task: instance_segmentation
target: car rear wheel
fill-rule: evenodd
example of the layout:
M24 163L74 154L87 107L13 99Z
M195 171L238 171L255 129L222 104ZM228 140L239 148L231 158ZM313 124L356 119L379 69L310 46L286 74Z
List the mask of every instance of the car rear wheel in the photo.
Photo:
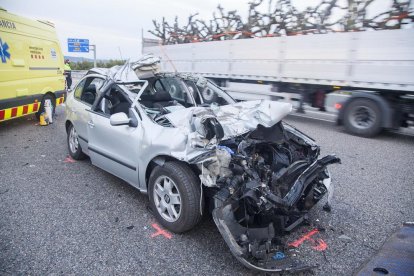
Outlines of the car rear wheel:
M184 232L193 228L201 219L200 205L201 193L199 181L193 171L183 163L173 161L167 162L162 166L155 167L151 174L149 181L149 198L150 204L156 218L164 227L173 232L178 233Z
M68 128L67 135L67 140L69 153L72 158L76 160L81 160L86 158L86 156L83 152L81 147L79 143L79 139L76 131L73 125L71 123Z

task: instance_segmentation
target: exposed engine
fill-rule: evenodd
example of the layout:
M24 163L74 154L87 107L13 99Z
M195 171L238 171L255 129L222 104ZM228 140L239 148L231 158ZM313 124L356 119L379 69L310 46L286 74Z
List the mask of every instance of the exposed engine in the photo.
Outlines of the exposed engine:
M207 183L214 190L213 201L213 217L221 233L235 256L247 267L263 271L277 271L288 270L293 265L286 261L283 265L275 263L271 257L280 247L280 237L285 233L291 231L303 221L306 214L330 189L330 176L326 166L335 163L339 163L340 159L332 155L318 159L320 148L307 136L289 125L280 122L269 128L260 126L255 130L244 135L220 142L216 149L215 157L203 163L200 177L203 183ZM326 207L330 209L329 200Z

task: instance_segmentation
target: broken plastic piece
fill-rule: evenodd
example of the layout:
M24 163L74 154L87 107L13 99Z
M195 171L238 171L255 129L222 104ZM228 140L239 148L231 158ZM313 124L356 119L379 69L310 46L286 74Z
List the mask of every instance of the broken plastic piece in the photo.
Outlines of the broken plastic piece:
M276 253L272 258L275 260L281 260L285 258L285 254L282 252L276 252Z

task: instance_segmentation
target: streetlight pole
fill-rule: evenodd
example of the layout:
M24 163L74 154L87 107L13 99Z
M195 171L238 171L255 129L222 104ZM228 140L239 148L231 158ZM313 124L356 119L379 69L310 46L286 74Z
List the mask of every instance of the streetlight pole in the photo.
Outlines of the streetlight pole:
M91 49L94 53L94 68L98 67L97 66L96 61L96 45L91 44L90 47L90 51Z

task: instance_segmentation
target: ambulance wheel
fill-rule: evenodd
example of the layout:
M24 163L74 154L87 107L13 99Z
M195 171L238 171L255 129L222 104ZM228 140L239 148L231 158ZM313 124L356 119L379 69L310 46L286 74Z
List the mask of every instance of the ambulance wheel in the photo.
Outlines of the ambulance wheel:
M83 152L79 142L79 138L75 129L73 125L71 123L68 127L67 132L67 141L69 153L72 158L76 160L81 160L86 158L86 156Z
M51 94L46 94L42 99L39 110L35 113L35 115L38 121L40 119L40 115L44 112L45 112L45 102L46 100L50 100L52 104L52 116L54 116L55 115L56 101L55 97Z

